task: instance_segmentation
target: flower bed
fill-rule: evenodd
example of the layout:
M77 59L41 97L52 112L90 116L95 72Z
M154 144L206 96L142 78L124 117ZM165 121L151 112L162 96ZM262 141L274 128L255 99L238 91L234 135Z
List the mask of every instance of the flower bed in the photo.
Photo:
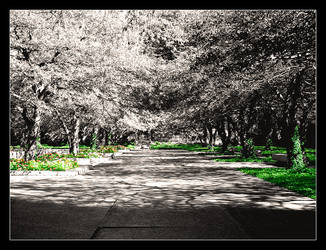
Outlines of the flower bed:
M102 147L98 150L82 149L77 155L69 154L49 153L40 155L34 159L36 160L25 161L22 159L10 158L10 170L15 171L63 171L76 168L80 165L92 165L106 162L109 160L106 158L110 158L110 161L113 153L117 155L119 154L118 150L127 148L123 146L105 146L107 147Z
M104 153L111 153L118 152L119 149L125 149L125 147L123 146L117 145L119 146L101 146L98 150L97 148L97 152Z
M67 159L61 158L63 159L47 160L38 160L24 161L24 159L10 159L10 170L27 171L45 171L43 170L52 171L64 171L66 170L75 168L79 166L77 162L73 160Z

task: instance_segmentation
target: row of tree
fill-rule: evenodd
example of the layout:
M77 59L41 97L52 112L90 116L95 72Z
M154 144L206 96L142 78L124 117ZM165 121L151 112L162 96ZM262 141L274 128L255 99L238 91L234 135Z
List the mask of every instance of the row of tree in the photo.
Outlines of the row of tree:
M288 158L291 159L293 148L291 141L296 126L299 125L302 142L307 142L308 127L315 121L316 97L316 13L312 11L275 10L271 11L203 10L112 10L108 11L64 10L20 10L10 12L10 62L11 128L12 138L23 138L18 143L24 145L26 160L34 157L38 139L53 141L64 140L68 142L72 153L77 153L79 141L90 141L93 134L104 144L108 142L108 137L118 142L126 141L131 134L136 138L140 132L147 132L152 140L165 133L180 134L211 144L220 137L224 151L230 144L243 145L244 155L250 155L250 139L263 138L259 143L264 144L277 141L288 148Z
M190 24L190 36L188 41L189 47L193 49L195 56L189 70L198 81L186 80L182 89L186 90L185 95L174 113L182 116L184 121L191 121L190 124L198 129L202 128L204 138L208 137L208 143L212 143L217 133L222 141L224 151L230 143L243 146L243 153L246 157L250 155L251 139L258 135L264 140L259 143L266 144L271 140L276 141L287 148L289 164L293 158L293 145L292 138L298 125L302 141L302 148L307 142L307 136L309 125L315 121L316 97L316 36L315 11L221 11L217 12L203 11L198 21ZM193 83L189 92L189 81Z

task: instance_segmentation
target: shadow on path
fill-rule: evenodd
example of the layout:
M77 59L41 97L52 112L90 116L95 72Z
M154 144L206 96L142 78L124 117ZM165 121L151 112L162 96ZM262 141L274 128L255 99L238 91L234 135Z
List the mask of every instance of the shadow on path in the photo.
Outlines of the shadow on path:
M314 238L315 215L315 201L265 181L227 167L231 165L211 161L192 152L174 151L163 151L140 151L123 154L116 163L102 164L97 166L85 175L73 177L58 177L20 176L11 177L11 206L12 238L91 238L170 238L217 238ZM117 201L113 210L113 204ZM259 163L258 167L264 165Z

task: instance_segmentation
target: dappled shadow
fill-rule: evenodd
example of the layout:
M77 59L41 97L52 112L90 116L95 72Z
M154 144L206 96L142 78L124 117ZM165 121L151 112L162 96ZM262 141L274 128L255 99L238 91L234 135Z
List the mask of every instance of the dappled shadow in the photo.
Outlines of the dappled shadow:
M265 181L232 169L232 166L242 167L247 166L252 167L253 163L225 163L213 162L198 156L194 157L192 153L185 153L181 151L159 151L135 152L121 156L119 162L99 165L83 176L69 177L22 177L18 182L18 177L11 184L11 196L32 199L46 199L58 202L65 202L69 200L77 206L106 206L105 202L118 199L125 202L125 206L140 207L166 207L173 208L210 206L215 204L240 207L287 209L309 210L315 208L315 201ZM140 158L130 155L144 155ZM260 166L263 164L255 164Z
M58 203L47 200L35 199L23 199L16 197L11 199L11 213L10 238L13 239L89 239L107 212L107 208L99 207L84 207L76 206L68 201L64 203Z
M141 211L155 211L164 210L181 211L200 210L211 207L222 208L227 211L232 211L232 216L238 217L246 227L248 221L254 222L254 211L261 214L262 218L268 218L267 213L262 211L276 211L280 214L296 214L300 217L303 210L309 214L310 222L314 224L313 217L316 201L252 176L247 175L233 168L248 166L267 167L260 163L233 163L213 162L192 152L174 151L158 151L144 151L134 152L122 155L117 162L97 165L88 174L71 177L45 176L17 176L11 177L11 197L16 200L32 202L50 202L56 206L72 206L78 208L109 209L115 201L119 201L119 207L126 210L133 209ZM286 218L280 217L277 225L281 225ZM252 231L252 235L258 235L259 227ZM241 212L249 213L248 220Z

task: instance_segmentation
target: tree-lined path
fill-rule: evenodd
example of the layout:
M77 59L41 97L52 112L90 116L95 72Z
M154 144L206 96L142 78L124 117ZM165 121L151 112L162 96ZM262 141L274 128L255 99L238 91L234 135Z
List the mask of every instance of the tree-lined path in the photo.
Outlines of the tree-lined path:
M86 174L72 177L11 176L11 195L12 237L17 239L22 238L54 238L77 239L81 238L108 239L153 239L158 238L197 239L272 238L314 238L315 201L260 179L245 174L235 169L239 167L272 167L270 165L259 163L232 163L211 161L210 156L199 153L180 150L143 150L126 152L111 163L96 166Z

